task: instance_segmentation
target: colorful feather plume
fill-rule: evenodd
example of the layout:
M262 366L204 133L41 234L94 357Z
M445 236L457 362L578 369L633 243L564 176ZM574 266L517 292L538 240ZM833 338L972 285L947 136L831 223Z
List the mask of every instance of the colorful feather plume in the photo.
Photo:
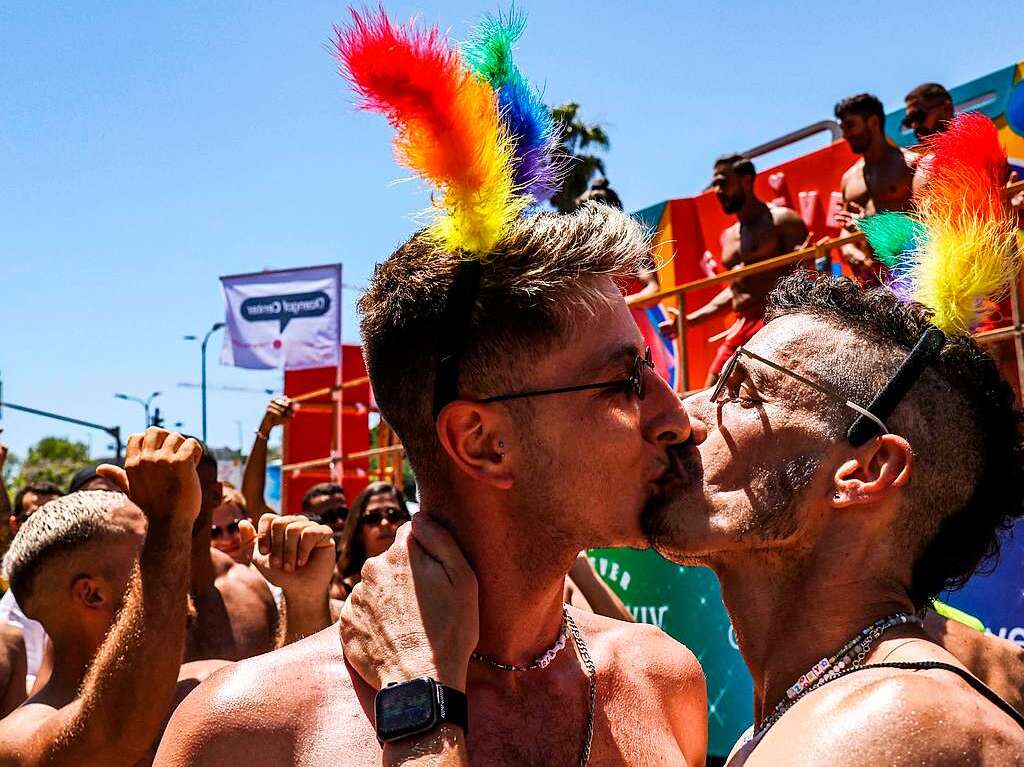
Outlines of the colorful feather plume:
M436 187L440 193L435 205L435 218L428 231L444 249L485 255L528 204L528 199L518 193L513 178L513 141L499 116L497 95L488 82L473 73L437 29L416 29L412 23L396 27L383 12L361 14L352 10L352 26L335 29L335 46L342 70L362 99L362 108L385 115L396 131L394 143L397 160Z
M515 145L514 180L517 191L531 197L535 204L550 199L558 189L563 170L558 159L559 135L550 112L541 99L540 94L524 76L515 63L511 50L525 29L525 16L513 7L506 14L486 15L462 47L465 58L474 71L489 82L498 93L501 116Z
M1016 226L1003 194L1008 165L995 125L984 115L969 112L951 121L947 130L930 137L926 149L931 153L927 181L917 201L918 217L927 234L926 241L915 250L910 268L914 299L933 310L933 323L946 333L969 331L981 299L1002 297L1012 282L1020 264L1015 245Z
M918 243L924 241L926 233L921 223L908 214L899 212L887 211L862 219L859 224L859 228L865 235L876 257L884 263L887 268L894 269L901 265L907 255L914 251Z
M946 131L933 135L926 144L922 171L928 174L924 187L915 198L916 212L911 214L887 212L865 218L859 225L879 259L892 270L886 285L905 300L916 300L933 311L933 323L946 333L969 331L983 299L999 299L1011 285L1019 266L1019 254L1015 246L1016 224L1002 195L1008 166L1006 155L1000 145L996 126L982 114L967 113L951 121Z

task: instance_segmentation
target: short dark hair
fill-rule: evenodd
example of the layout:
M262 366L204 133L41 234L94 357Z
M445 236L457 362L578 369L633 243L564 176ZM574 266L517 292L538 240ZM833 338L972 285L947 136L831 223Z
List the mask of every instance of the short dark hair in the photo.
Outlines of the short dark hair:
M916 87L907 93L904 100L907 102L918 100L925 100L931 104L946 101L952 102L952 97L948 90L941 84L932 82L927 82Z
M740 154L728 154L717 157L712 168L717 168L721 166L725 166L731 169L731 171L737 175L752 176L756 176L756 170L752 160L745 156Z
M885 113L882 102L874 94L862 93L841 100L835 106L834 113L836 118L841 120L848 114L858 115L864 118L872 116L878 117L880 126L884 129Z
M313 499L324 496L332 496L338 494L345 496L344 488L340 484L333 482L324 482L312 486L304 495L302 499L302 507L303 511L310 511L310 504Z
M650 251L647 234L637 220L606 205L587 203L571 214L541 213L523 216L512 222L492 250L479 259L479 287L458 326L466 349L459 363L459 385L467 395L491 394L520 383L518 361L545 351L578 322L582 310L607 300L602 280L635 275L646 268ZM446 251L421 231L397 249L386 261L377 265L368 288L359 301L364 354L380 414L399 435L423 491L430 482L447 480L445 455L437 436L433 405L443 336L451 321L455 278L467 260L467 253Z
M18 490L14 498L12 509L12 515L20 522L24 521L25 517L25 513L22 507L22 502L24 498L29 492L38 495L49 495L60 497L64 495L62 490L56 483L49 481L37 481L28 483Z
M1012 389L1002 377L993 358L966 334L950 335L937 360L929 366L894 413L889 425L910 440L918 457L908 493L908 509L898 533L907 538L914 558L910 596L919 607L942 591L962 587L975 572L991 569L997 561L1002 536L1024 513L1024 446L1021 435L1022 413L1016 408ZM904 304L886 288L864 290L850 280L822 276L814 281L799 273L782 278L769 299L766 322L784 315L804 314L820 319L859 340L858 354L837 352L813 366L816 373L856 401L867 403L890 377L930 323L930 313L920 304Z

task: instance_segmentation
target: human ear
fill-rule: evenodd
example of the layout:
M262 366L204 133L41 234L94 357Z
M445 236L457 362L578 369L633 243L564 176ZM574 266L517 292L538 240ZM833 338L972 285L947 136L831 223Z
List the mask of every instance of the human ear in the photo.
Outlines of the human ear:
M875 438L856 450L853 456L841 464L836 470L833 477L834 491L831 501L832 508L845 508L861 505L877 504L901 490L909 481L913 464L913 452L908 442L900 435L886 434Z
M438 437L446 452L459 470L476 480L487 483L498 489L509 490L513 483L512 460L503 435L510 432L509 425L503 413L496 407L465 401L457 401L449 404L439 414L436 425Z
M93 577L83 575L76 578L71 587L73 599L80 604L88 609L100 609L110 602L106 587Z

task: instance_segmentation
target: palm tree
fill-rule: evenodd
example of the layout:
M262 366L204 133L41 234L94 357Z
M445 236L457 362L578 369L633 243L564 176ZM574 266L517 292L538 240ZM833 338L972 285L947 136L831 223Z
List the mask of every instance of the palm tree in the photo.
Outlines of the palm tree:
M586 192L595 173L605 174L604 162L600 157L583 151L592 145L606 151L610 145L608 135L600 124L585 124L579 116L580 106L576 102L572 102L552 107L551 112L554 120L562 129L561 151L567 159L565 177L561 189L551 198L551 204L563 214L577 209L577 199Z

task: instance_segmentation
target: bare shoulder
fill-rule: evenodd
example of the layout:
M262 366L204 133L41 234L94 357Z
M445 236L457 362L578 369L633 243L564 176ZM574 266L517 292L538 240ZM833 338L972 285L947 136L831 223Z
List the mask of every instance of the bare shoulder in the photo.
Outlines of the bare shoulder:
M0 764L7 764L9 760L24 751L34 734L57 710L53 706L41 703L26 702L0 721Z
M1024 766L1024 730L955 674L945 671L863 671L825 686L816 696L809 696L775 726L757 750L778 753L780 746L807 759L801 763L811 765L861 766L867 761L896 765L1007 765Z
M307 727L315 727L326 710L341 704L343 708L358 709L358 702L342 653L337 626L331 626L315 635L277 650L221 668L196 687L177 709L168 726L154 763L160 767L216 765L243 763L250 767L293 764L295 760L295 742Z
M573 611L573 615L588 641L592 643L596 661L600 659L635 676L638 681L683 695L699 690L705 695L706 682L700 664L692 651L660 629L649 624L624 622L592 614Z
M804 224L803 220L797 212L789 207L778 205L769 205L769 209L773 217L773 221L777 226L782 225Z

